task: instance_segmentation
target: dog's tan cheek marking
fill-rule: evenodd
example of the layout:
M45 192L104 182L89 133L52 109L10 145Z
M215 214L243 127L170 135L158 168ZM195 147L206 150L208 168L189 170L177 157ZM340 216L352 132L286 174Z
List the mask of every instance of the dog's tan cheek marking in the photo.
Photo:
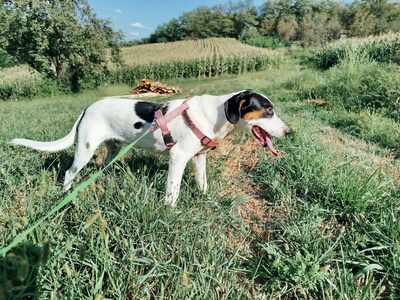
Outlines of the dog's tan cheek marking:
M265 111L263 110L257 110L259 111L254 111L246 113L242 116L242 119L247 120L249 120L258 119L262 117Z

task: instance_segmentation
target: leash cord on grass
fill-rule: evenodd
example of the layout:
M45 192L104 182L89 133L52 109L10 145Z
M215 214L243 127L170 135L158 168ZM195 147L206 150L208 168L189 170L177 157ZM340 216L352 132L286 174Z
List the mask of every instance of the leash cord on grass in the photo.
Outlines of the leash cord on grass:
M76 199L79 193L87 188L101 176L107 168L127 154L132 148L134 146L150 132L149 128L137 139L120 150L118 154L103 168L95 173L89 178L81 183L71 192L55 205L51 209L48 213L35 222L33 225L21 232L14 238L10 244L0 249L0 257L4 257L11 249L15 247L24 240L36 228L51 216L71 202Z

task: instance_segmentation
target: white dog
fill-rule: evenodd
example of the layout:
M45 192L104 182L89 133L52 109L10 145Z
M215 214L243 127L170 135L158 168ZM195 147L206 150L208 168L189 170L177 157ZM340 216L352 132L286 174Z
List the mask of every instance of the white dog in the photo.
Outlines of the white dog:
M126 97L108 97L94 103L81 113L69 134L63 138L50 142L42 142L24 139L13 139L10 143L17 145L21 145L42 151L55 152L68 148L76 142L76 149L73 164L65 174L64 187L66 191L70 188L73 180L79 172L89 161L100 144L105 142L108 147L112 141L131 142L138 138L148 129L155 125L156 121L161 121L154 116L164 116L168 119L169 114L176 114L164 124L170 132L164 132L162 124L157 123L161 129L155 128L137 144L138 147L162 151L169 149L170 154L168 176L166 190L166 203L174 207L179 194L181 181L186 164L192 159L195 170L195 180L203 192L207 192L206 161L206 154L211 147L215 146L215 141L224 138L236 125L247 128L252 132L261 145L265 146L275 155L279 154L272 145L271 138L284 136L290 131L274 112L272 103L267 97L259 93L248 90L220 96L205 95L193 97L187 100L183 99L170 101L163 104L146 102ZM182 110L183 102L187 109ZM174 140L175 144L166 145Z

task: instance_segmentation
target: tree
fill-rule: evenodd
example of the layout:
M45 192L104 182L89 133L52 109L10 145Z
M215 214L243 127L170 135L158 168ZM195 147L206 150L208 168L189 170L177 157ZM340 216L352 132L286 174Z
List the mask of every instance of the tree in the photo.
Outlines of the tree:
M258 14L257 9L254 5L251 0L242 0L237 2L229 2L225 4L216 6L213 9L221 12L226 15L232 20L233 24L233 36L237 38L245 34L244 31L248 32L250 28L256 28L258 25Z
M98 80L107 70L108 56L107 49L111 49L111 61L118 62L119 51L118 44L121 35L114 32L109 23L96 17L86 0L68 0L60 1L38 0L7 0L1 5L2 17L0 28L5 39L3 48L20 63L25 63L46 76L66 84L74 91L79 90L83 81L91 81L92 85L99 84Z
M258 39L271 40L290 42L296 42L304 46L323 44L339 38L344 34L362 36L392 31L400 31L400 5L397 0L360 0L347 4L339 0L266 0L259 10L252 4L251 0L240 0L217 6L211 8L207 7L201 7L186 13L164 25L160 26L151 37L151 42L168 41L214 37L232 37L247 41Z
M400 31L400 5L397 1L383 0L362 0L354 2L350 7L351 13L351 23L349 27L350 34L354 36L364 36L376 34L379 34L390 31Z
M233 26L233 22L228 15L222 12L206 7L200 7L192 11L185 13L181 18L182 27L185 37L193 39L201 38L214 37L232 37L234 34Z
M282 40L287 42L293 40L295 40L298 35L299 30L299 26L295 16L291 15L286 15L281 18L280 19L277 25L277 32Z
M184 36L184 34L182 26L179 20L175 18L170 21L158 27L155 31L149 38L149 42L154 43L160 42L177 41L182 40Z

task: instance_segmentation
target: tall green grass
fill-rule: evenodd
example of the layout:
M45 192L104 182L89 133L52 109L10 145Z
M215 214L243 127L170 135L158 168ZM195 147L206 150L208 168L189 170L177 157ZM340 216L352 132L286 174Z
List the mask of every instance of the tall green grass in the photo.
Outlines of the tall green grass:
M330 44L323 48L315 50L308 59L319 68L326 69L338 64L343 61L353 57L358 57L370 59L372 61L388 63L400 63L400 33L390 33L385 35L366 37L368 38L356 38L346 39Z
M292 120L292 124L297 134L290 140L286 139L279 142L279 148L288 153L283 159L275 160L266 157L255 169L252 176L263 192L264 197L272 204L271 210L276 212L268 224L270 235L268 241L259 240L256 246L255 255L250 264L256 280L262 284L264 292L277 298L356 299L399 298L400 289L397 283L400 279L400 253L398 245L400 238L399 214L400 196L399 182L395 180L375 164L368 161L362 161L348 153L336 152L334 145L335 141L326 137L329 143L324 144L319 141L326 133L319 130L318 123L311 121Z
M400 124L393 120L380 115L363 111L359 112L349 112L342 110L335 110L331 111L321 111L317 113L317 116L328 124L342 131L367 142L377 144L382 147L395 150L400 148Z
M368 110L378 112L396 120L400 120L400 67L392 65L381 64L374 62L350 62L346 61L329 70L309 85L298 87L298 95L302 98L320 98L328 100L330 105L342 107L349 110Z

